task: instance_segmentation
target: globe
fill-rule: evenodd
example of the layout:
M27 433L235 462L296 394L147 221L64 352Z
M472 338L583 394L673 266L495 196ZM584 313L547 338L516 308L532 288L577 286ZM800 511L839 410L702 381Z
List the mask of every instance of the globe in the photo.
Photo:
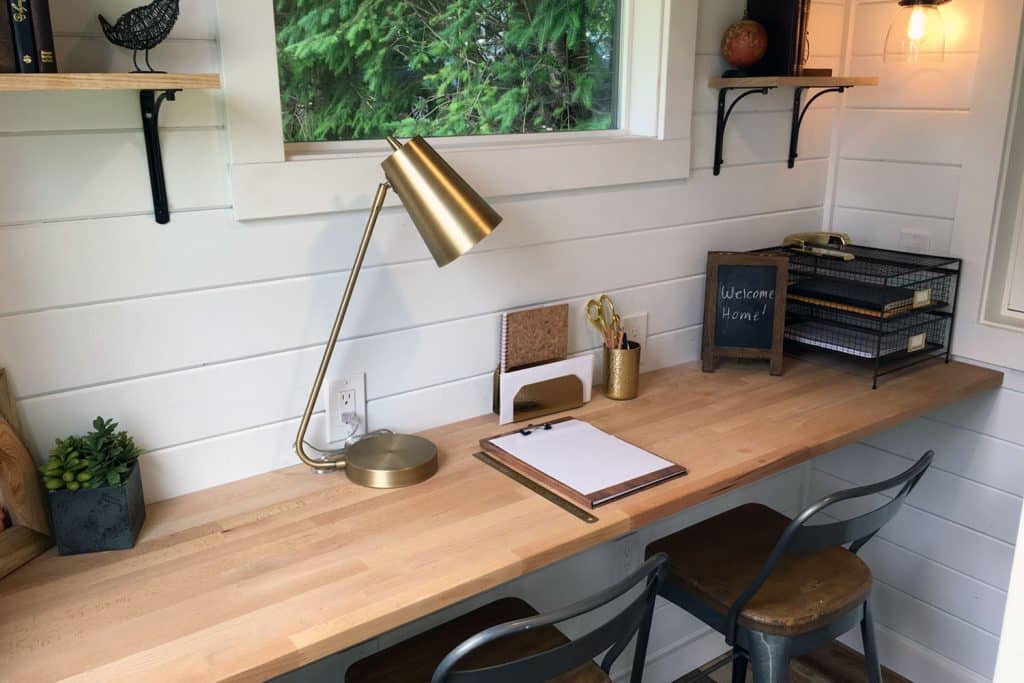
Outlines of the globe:
M728 64L738 69L746 68L754 65L765 55L768 44L768 37L767 32L763 26L755 21L746 18L731 25L726 31L723 37L721 46L722 54Z

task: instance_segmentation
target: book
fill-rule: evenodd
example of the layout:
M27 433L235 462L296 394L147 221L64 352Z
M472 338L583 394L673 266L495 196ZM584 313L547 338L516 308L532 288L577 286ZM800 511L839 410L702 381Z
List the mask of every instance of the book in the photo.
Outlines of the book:
M799 44L803 41L798 29L803 11L803 0L747 0L747 16L762 25L768 33L768 48L764 57L753 67L754 75L761 76L794 76L798 60Z
M913 307L915 302L915 290L899 287L890 287L842 279L823 277L817 277L802 280L791 285L788 290L790 295L847 305L884 313Z
M800 17L798 23L797 38L796 59L792 73L794 75L801 75L804 64L808 61L810 54L810 46L808 33L809 23L809 16L811 8L811 0L800 0L799 7Z
M19 73L38 73L38 67L36 56L35 43L31 19L31 11L27 0L6 0L11 22L15 52Z
M40 73L54 73L58 71L55 53L54 39L49 0L29 0L30 13L36 50L37 65Z
M796 301L844 312L847 312L884 320L888 320L907 311L915 310L911 307L907 307L892 309L888 311L879 311L875 310L832 301L803 296L790 293L787 298L791 301Z
M785 330L785 340L866 359L880 359L898 353L912 353L927 348L927 333L880 335L870 332L845 329L838 335L835 327L825 321L808 321L787 326Z
M12 28L9 17L9 10L5 7L0 9L0 73L15 73L18 71L13 40Z
M535 482L585 508L597 507L687 473L685 468L620 439L578 419L564 418L544 425L523 429L490 439L481 440L481 447L488 455Z
M568 355L568 304L563 304L501 314L500 349L500 368L502 373L544 363L566 359Z

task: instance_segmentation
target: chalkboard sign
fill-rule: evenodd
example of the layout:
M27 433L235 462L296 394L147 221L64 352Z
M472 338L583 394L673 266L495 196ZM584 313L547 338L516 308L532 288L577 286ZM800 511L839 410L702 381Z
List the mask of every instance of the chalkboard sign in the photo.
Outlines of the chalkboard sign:
M788 260L787 256L718 252L710 252L708 258L702 359L704 372L712 372L720 358L761 358L771 360L771 375L782 374L783 339L788 271Z

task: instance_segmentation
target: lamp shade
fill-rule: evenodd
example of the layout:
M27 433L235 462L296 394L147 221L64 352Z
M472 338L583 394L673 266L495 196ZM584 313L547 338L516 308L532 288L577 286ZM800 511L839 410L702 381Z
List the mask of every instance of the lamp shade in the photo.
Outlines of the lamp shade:
M943 61L945 52L945 26L943 17L938 6L951 0L900 0L899 7L886 36L883 54L883 60L887 62L903 62L914 63Z
M503 219L422 137L416 137L404 144L389 136L388 141L395 150L382 164L385 175L416 226L437 264L442 267L457 259L490 234Z

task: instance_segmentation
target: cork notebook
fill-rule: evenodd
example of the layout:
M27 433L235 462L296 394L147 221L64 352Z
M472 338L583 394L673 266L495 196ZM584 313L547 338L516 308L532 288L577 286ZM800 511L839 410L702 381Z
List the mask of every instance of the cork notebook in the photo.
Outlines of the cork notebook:
M567 359L568 347L568 304L563 304L501 314L501 369L503 373L542 363Z

